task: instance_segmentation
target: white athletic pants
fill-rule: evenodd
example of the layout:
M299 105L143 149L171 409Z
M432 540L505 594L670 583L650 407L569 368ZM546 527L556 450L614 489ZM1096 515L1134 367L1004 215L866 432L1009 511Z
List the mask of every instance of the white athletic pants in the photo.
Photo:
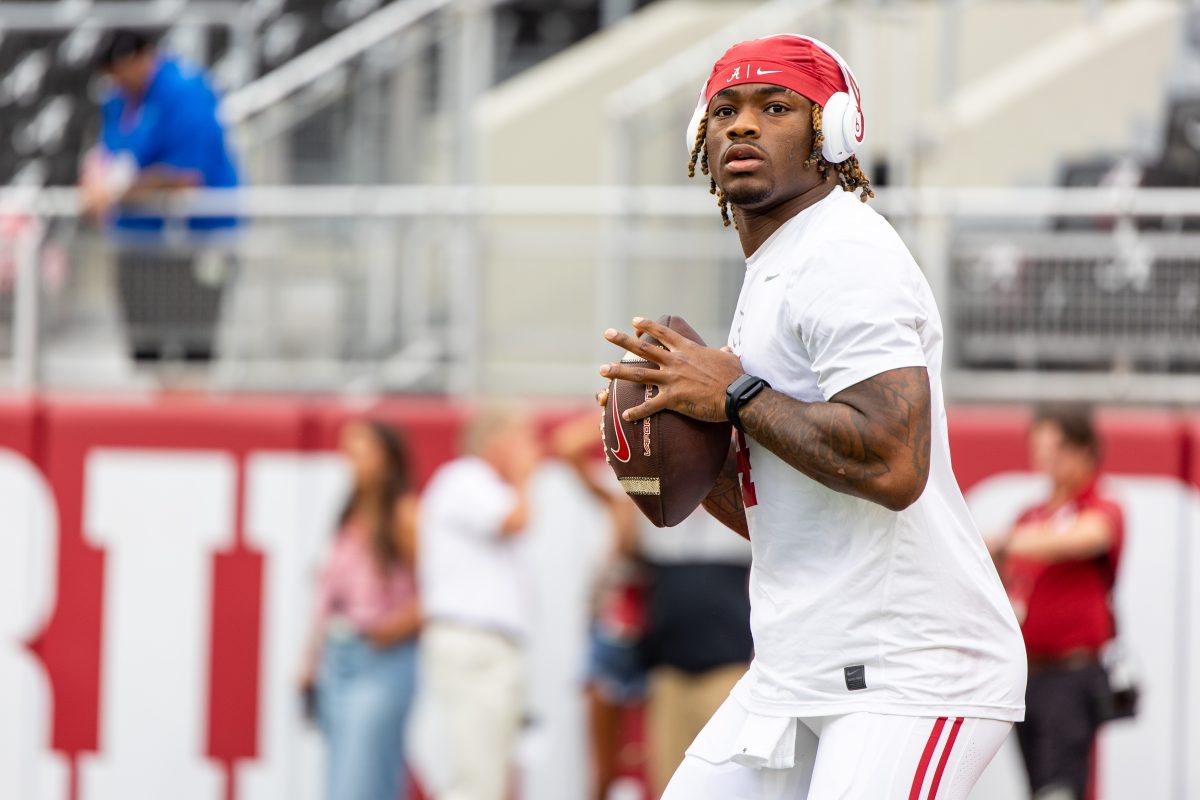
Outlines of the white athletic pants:
M797 720L794 766L782 770L741 765L730 759L715 762L701 757L692 747L669 784L661 800L964 800L1013 727L1011 722L974 718L927 718L864 713L839 716L806 718ZM717 713L712 720L717 724L738 725L737 713Z

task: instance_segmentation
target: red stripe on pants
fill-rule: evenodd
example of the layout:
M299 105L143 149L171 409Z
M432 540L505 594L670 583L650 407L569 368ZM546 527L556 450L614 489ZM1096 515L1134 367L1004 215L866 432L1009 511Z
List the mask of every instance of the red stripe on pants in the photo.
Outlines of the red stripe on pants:
M928 797L928 800L935 800L938 788L952 749L959 731L963 723L964 718L957 718L952 727L935 772Z
M947 719L941 716L936 721L925 747L914 777L908 800L919 800L919 794L934 750Z

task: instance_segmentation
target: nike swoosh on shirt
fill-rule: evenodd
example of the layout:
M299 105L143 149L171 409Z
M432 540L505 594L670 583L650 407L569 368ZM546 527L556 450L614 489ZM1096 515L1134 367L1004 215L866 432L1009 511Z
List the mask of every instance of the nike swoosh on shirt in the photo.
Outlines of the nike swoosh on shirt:
M769 70L765 71L758 68L756 71L756 75L760 76L764 75L781 73L783 70Z
M782 273L775 273L777 274L769 275L764 277L764 283L772 280L778 277Z

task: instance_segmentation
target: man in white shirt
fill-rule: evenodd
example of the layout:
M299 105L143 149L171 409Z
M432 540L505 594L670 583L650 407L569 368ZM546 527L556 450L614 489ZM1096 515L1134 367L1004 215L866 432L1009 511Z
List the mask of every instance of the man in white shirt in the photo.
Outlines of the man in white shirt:
M660 367L656 370L618 363L603 366L602 376L654 384L656 396L623 415L632 421L667 408L704 420L733 422L737 431L728 466L704 504L711 514L752 540L751 623L756 655L748 672L694 742L664 795L665 800L793 800L963 800L1023 711L1026 666L1019 628L952 473L941 384L942 326L930 287L893 228L863 203L873 194L854 154L865 128L858 87L846 63L826 46L805 36L783 35L736 44L717 62L705 86L688 137L694 166L711 175L724 220L735 222L748 265L726 349L703 348L646 319L633 324L665 344L661 349L611 329L605 338Z
M528 516L528 483L539 456L530 422L510 412L491 410L482 412L467 429L465 456L443 466L433 477L422 500L419 530L419 593L427 622L421 639L422 677L443 720L451 748L450 781L438 800L504 800L523 709L524 687L521 642L528 632L529 620L515 539L526 527Z

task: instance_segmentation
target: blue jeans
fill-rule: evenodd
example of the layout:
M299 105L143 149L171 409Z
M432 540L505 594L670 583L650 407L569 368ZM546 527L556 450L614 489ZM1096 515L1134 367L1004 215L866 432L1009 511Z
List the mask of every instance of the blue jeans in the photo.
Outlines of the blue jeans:
M416 684L416 645L414 639L385 649L379 649L358 635L331 638L326 639L317 685L319 718L328 746L327 779L327 800L405 800L406 792L404 761L405 730Z

